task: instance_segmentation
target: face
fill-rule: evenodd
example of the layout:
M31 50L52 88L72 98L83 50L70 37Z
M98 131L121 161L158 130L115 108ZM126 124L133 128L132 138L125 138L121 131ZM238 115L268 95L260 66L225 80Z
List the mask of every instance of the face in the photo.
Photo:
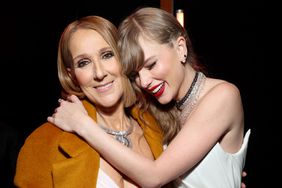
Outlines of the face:
M160 44L155 41L147 39L140 37L139 39L140 45L144 52L145 60L144 67L139 71L135 80L137 85L155 97L161 104L165 104L176 98L180 86L183 81L184 77L184 67L180 61L181 54L176 41L172 47L167 44Z
M110 46L106 42L99 33L93 30L87 29L78 29L72 36L70 40L70 44L69 48L73 58L74 66L74 73L78 83L85 94L89 99L97 105L105 107L111 107L117 104L117 103L121 98L123 94L122 84L121 69L120 62L115 58L114 53Z

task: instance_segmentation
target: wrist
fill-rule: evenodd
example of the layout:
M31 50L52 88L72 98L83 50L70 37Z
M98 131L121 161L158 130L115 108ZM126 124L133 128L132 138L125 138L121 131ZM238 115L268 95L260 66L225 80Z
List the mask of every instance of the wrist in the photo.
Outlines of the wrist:
M86 117L86 118L79 122L82 122L78 125L77 126L77 134L84 138L86 137L88 132L89 132L89 127L93 126L94 122L95 123L90 117Z

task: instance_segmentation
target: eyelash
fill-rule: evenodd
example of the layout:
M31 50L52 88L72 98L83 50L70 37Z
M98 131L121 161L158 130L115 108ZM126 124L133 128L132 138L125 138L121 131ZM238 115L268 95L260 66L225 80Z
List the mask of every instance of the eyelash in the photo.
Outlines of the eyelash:
M92 62L89 58L86 58L82 59L78 61L76 66L74 67L78 68L81 68L87 65ZM107 51L103 53L102 52L102 56L101 54L102 59L106 60L111 58L114 57L114 53L111 51Z
M89 64L91 61L87 59L80 59L82 60L78 61L76 66L77 68L81 68Z
M139 76L138 72L134 72L136 71L132 72L131 72L129 76L129 78L131 81L135 81L138 76ZM150 64L145 67L149 70L152 70L153 68L156 64L156 62L154 62Z
M148 66L145 67L149 70L153 69L153 68L156 64L156 62L152 62L154 63L148 65Z
M114 56L114 55L113 51L107 51L102 54L102 59L109 59Z

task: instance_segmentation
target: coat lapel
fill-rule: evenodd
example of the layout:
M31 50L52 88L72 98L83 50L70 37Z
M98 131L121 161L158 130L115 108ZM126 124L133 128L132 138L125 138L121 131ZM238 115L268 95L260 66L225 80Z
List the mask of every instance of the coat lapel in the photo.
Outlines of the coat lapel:
M65 155L66 159L57 162L53 164L52 169L52 174L54 182L54 187L62 188L69 187L67 188L88 187L96 187L99 165L100 167L100 155L80 137L73 133L64 132L61 137L59 141L59 150ZM96 121L96 112L94 108L87 101L83 101L83 103L90 116Z
M159 125L156 121L154 117L147 112L145 112L141 115L143 115L143 119L148 123L143 123L145 122L140 119L140 113L142 113L137 107L133 107L131 111L132 116L136 119L143 130L144 134L145 137L148 143L155 158L155 159L158 158L163 151L163 143L162 145L163 138L163 134L161 129Z

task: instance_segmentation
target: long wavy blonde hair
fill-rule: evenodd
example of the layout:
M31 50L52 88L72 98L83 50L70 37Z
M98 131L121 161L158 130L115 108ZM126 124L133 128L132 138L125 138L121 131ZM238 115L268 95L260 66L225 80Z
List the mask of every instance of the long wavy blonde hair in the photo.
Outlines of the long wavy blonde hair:
M159 8L146 7L137 10L123 20L118 29L119 35L119 40L118 45L122 59L122 63L125 73L129 78L138 72L144 65L144 53L139 43L140 35L162 44L167 44L171 47L173 47L173 41L182 36L186 39L186 43L188 51L186 63L190 63L195 70L200 70L201 68L199 65L190 40L186 31L180 24L173 15ZM139 106L146 111L148 109L156 118L159 122L164 133L164 144L168 144L176 135L180 130L180 124L178 120L179 111L175 108L175 101L172 101L168 104L164 105L158 103L155 98L151 97L139 88L132 78L132 85L137 94Z

